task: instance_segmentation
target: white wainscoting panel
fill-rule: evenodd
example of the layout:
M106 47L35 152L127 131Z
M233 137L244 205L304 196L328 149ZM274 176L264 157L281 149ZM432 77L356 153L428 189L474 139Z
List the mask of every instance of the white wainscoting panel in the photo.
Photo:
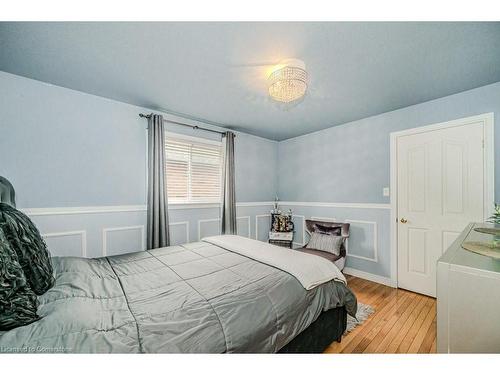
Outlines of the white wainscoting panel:
M43 237L52 256L74 256L87 257L87 234L85 230L78 230L76 231L70 231L47 233L42 234Z
M102 229L102 255L105 256L115 255L145 250L146 246L145 241L145 229L144 225L138 225L134 226L129 226L105 228Z
M255 238L256 240L260 240L266 242L268 241L270 227L271 215L269 214L261 214L255 216ZM261 220L263 219L267 219L265 221ZM258 225L260 221L261 225Z
M29 215L42 233L46 233L47 242L49 249L54 256L98 257L126 252L134 252L143 250L145 246L141 236L146 236L146 205L134 205L132 206L103 206L36 208L21 208L22 211ZM172 244L183 243L195 241L200 237L219 234L220 222L218 218L219 206L211 204L187 204L185 205L170 205L169 212L171 239ZM254 223L255 215L268 213L273 202L244 202L237 204L237 221L238 229L241 235L254 238ZM269 229L264 227L263 219L261 219L261 229Z
M220 220L219 218L215 218L213 219L206 219L198 220L198 241L205 237L210 236L220 235Z
M306 232L305 221L305 217L304 215L300 215L292 214L292 220L294 224L294 240L293 245L300 247L304 246L306 243ZM297 238L297 234L300 234L301 237ZM298 228L297 224L299 224L300 222L300 228ZM294 220L294 218L298 218L300 220Z
M139 251L145 248L146 205L137 205L133 206L111 206L20 209L31 216L43 235L52 254L58 256L96 257L118 253ZM308 237L304 224L301 231L300 225L307 218L326 221L347 221L352 223L351 237L347 243L348 257L348 269L360 276L379 275L383 281L386 274L388 277L392 261L390 251L390 204L313 202L281 202L281 208L285 211L292 207L297 231L294 245L301 245L307 241ZM211 204L196 204L194 205L170 205L169 212L172 243L194 241L205 236L220 234L219 206ZM238 215L237 220L238 233L267 242L270 226L270 213L273 202L243 202L237 204ZM443 239L444 244L452 241L455 233L449 233Z
M350 230L350 241L346 244L346 248L347 256L351 257L365 260L373 262L378 262L378 227L377 222L373 221L367 221L346 219L345 222L351 223ZM367 225L372 226L372 236L368 237L363 241L358 241L362 239L366 231L361 232L363 225ZM373 255L371 256L360 255L353 252L357 247L367 249L371 249ZM351 225L353 224L361 224L359 225ZM356 241L353 241L354 238Z
M189 242L189 221L183 221L181 222L175 222L169 223L170 239L170 245L177 245L187 243ZM181 228L184 227L184 230Z
M238 235L243 236L249 238L251 237L251 221L250 216L239 216L241 217L237 217L237 233Z

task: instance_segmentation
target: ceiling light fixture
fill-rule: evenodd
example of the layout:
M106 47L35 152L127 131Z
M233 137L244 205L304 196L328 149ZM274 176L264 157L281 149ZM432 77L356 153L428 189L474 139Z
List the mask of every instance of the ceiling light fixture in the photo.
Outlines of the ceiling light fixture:
M297 59L288 59L277 65L269 76L269 95L275 100L286 103L295 101L301 98L305 95L307 88L307 80L308 76L306 71L304 62Z

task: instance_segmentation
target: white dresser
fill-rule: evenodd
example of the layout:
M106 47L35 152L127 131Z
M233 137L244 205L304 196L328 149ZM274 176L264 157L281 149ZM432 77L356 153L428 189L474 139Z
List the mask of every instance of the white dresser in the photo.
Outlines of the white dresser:
M500 353L500 261L462 249L461 245L464 240L474 240L477 234L473 229L479 226L483 227L492 225L480 223L469 225L438 261L437 270L437 353Z

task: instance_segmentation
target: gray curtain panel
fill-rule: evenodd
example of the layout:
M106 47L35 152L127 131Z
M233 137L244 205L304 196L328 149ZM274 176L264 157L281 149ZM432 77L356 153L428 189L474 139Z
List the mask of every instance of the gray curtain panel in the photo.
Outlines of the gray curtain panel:
M168 246L170 242L168 219L168 203L166 186L165 165L165 137L163 117L160 115L153 115L149 118L148 125L148 187L147 210L147 248L151 249Z
M223 140L223 157L222 180L222 202L221 225L221 234L236 234L236 207L235 184L234 153L234 141L235 135L231 132L225 132Z

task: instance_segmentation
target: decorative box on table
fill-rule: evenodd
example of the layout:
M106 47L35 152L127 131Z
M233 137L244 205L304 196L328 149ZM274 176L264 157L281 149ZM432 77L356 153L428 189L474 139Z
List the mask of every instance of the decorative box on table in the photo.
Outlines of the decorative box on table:
M290 209L287 214L283 214L279 208L276 200L274 208L271 212L271 229L269 233L269 243L279 246L287 247L292 248L294 232L294 225L292 221L292 212Z

